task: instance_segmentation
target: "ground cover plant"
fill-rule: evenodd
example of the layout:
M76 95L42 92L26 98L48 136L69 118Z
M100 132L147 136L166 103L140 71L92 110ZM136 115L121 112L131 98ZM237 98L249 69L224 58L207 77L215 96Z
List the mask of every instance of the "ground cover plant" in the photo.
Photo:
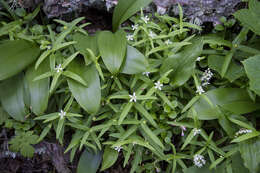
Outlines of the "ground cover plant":
M234 18L228 19L223 17L210 33L203 33L203 27L187 22L183 16L181 5L179 5L179 17L171 17L167 15L147 14L139 10L152 2L148 0L120 0L114 11L111 31L100 31L90 36L84 28L90 23L83 23L84 17L77 18L70 22L54 19L53 22L39 21L40 6L30 13L21 8L11 9L5 1L0 0L6 10L0 13L0 117L1 129L9 132L12 136L7 143L2 144L5 154L15 157L16 152L25 157L34 157L36 151L35 146L41 142L57 140L65 149L64 153L69 153L71 163L80 154L76 170L77 173L92 173L105 171L113 167L123 167L130 173L139 172L194 173L198 172L259 173L260 152L259 111L260 105L259 99L260 91L259 78L260 72L259 19L260 1L250 0L247 8L240 10L233 14ZM128 23L122 24L128 19Z

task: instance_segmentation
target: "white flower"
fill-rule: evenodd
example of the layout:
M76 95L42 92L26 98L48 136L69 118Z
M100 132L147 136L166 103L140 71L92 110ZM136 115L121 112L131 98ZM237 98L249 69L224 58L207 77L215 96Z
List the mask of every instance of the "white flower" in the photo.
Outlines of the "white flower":
M133 25L132 26L132 30L137 30L139 25L137 24Z
M153 83L155 84L155 88L161 90L161 87L164 85L160 83L160 81L155 82L157 83Z
M61 119L64 118L65 114L66 116L66 111L65 113L62 109L59 114L59 115Z
M206 159L205 161L204 156L197 154L195 156L194 154L193 160L194 164L198 167L200 168L204 166L203 165L207 164L206 163Z
M53 69L58 73L63 71L63 67L62 69L61 64L60 64L58 65Z
M168 45L172 44L172 40L171 42L169 39L165 41L165 44Z
M196 61L198 61L202 60L202 57L198 56L200 57L197 57Z
M156 173L162 172L161 171L161 169L157 167L156 168Z
M148 78L150 73L151 72L143 72L142 74L147 76Z
M198 86L196 93L199 93L200 95L205 92L202 87L203 86Z
M196 128L194 129L193 130L193 135L195 136L201 132L201 130Z
M136 98L137 98L135 93L134 91L133 95L129 95L130 99L130 102L136 102Z
M157 36L154 32L150 31L149 34L150 37L153 38Z
M128 41L132 41L134 38L133 39L134 36L130 34L129 34L126 36Z
M213 75L213 74L209 68L206 70L205 70L201 78L202 84L202 86L207 86L205 85L211 84L209 82L211 79Z
M114 147L114 151L115 150L118 152L120 152L122 148L121 146L118 146Z
M147 16L143 17L140 18L147 24L149 20L149 17Z
M240 129L239 131L235 133L235 137L237 137L242 134L251 133L252 133L252 130L248 129Z

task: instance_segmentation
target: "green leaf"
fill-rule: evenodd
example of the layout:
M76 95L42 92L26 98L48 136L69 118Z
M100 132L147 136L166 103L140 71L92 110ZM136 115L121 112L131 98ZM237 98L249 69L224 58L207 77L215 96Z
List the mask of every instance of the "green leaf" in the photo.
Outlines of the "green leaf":
M106 146L104 152L103 157L102 166L100 171L103 171L107 169L113 165L116 161L118 157L118 153L119 154L116 150L112 149L108 146Z
M0 45L0 80L3 80L13 76L17 74L23 70L35 60L38 56L40 52L40 50L36 45L26 41L22 40L17 40L13 41L6 41L1 44Z
M83 79L78 75L74 73L69 71L66 71L62 73L63 75L78 82L84 86L87 87L87 85L86 81L83 80L85 79Z
M90 58L89 60L88 56L89 55L87 49L89 49L93 52L95 56L98 56L99 50L98 52L97 35L92 36L88 36L80 33L75 33L73 36L73 40L77 42L74 46L76 49L78 51L84 56L87 66L90 61Z
M238 143L249 139L254 138L260 135L260 132L256 131L252 131L254 132L247 133L238 137L231 141L232 142L233 142L236 143L234 142Z
M160 140L153 132L145 123L141 123L141 126L145 133L158 145L162 148L164 148L164 146Z
M260 25L259 21L260 15L259 13L260 9L260 2L256 0L250 0L249 3L249 9L245 9L239 10L235 13L233 14L242 24L243 25L247 27L257 34L260 35Z
M151 0L119 0L118 4L117 5L114 10L113 15L113 21L112 19L113 25L113 31L116 31L120 25L121 24L125 21L130 17L140 10L141 8L145 7L151 3L153 1Z
M230 82L232 82L239 78L245 74L243 66L238 64L233 61L231 61L227 70L223 77L227 78ZM222 68L224 63L225 57L220 55L210 55L208 58L208 62L209 68L210 68L216 71L220 74L221 74Z
M127 103L123 109L122 113L120 114L119 121L118 120L119 125L120 125L128 114L133 105L133 102L128 102L130 103Z
M21 151L21 154L25 157L33 157L35 149L34 151L34 149L31 145L27 144L23 144L20 151Z
M154 127L157 127L157 125L153 118L146 110L141 104L137 103L134 104L136 105L134 105L137 110L151 123Z
M33 65L26 71L26 76L25 76L27 83L28 81L28 86L30 95L30 99L31 103L30 102L31 109L34 114L39 115L43 114L44 112L47 108L48 104L49 90L49 86L50 78L45 78L41 80L34 81L35 78L40 75L49 71L50 70L48 61L44 61L40 67L36 70L35 69Z
M254 91L256 94L260 95L260 84L259 86L260 78L260 55L256 55L256 56L251 57L242 62L245 68L246 73L249 79L249 81L250 89Z
M234 53L233 51L230 51L225 57L222 67L221 72L221 77L223 78L225 75L227 71L229 66Z
M82 78L88 84L88 88L79 83L71 79L68 79L68 83L70 90L78 103L84 110L90 113L96 113L98 110L100 105L101 95L100 80L97 72L94 65L87 66L86 67L82 61L75 60L70 63L70 64L68 68L70 71L76 74Z
M148 64L148 62L143 54L133 47L128 45L127 48L127 50L125 62L122 67L122 73L129 74L136 74L141 73L146 71Z
M23 82L24 78L22 74L21 74L19 75L18 75L8 79L1 83L0 88L1 94L0 92L0 97L2 106L8 114L18 121L24 121L27 113L27 110L24 101L24 87Z
M250 98L247 91L245 89L233 88L220 88L218 89L211 90L200 96L200 98L193 105L192 107L197 113L198 118L201 120L210 120L219 118L219 113L221 112L219 108L220 107L224 109L225 110L232 112L236 114L243 114L255 111L255 110L259 109L259 104L254 103ZM192 113L191 109L190 108L189 115L190 117Z
M247 167L250 171L250 173L258 173L260 170L260 165L259 167L260 159L260 138L258 137L259 138L249 140L244 142L242 142L239 144L239 148L241 155L242 159L243 157L245 167Z
M170 57L165 59L160 70L161 74L163 74L172 69L173 69L172 73L171 73L170 77L174 86L180 86L184 84L191 76L195 67L195 63L198 56L202 53L203 45L204 44L202 39L200 38L196 38L198 39L194 39L191 45L185 46L184 50L179 53L175 54L174 55Z
M89 151L86 149L82 154L79 161L77 169L77 173L96 173L98 169L102 159L102 154L99 150L96 154L92 152L94 151Z
M98 45L101 56L108 70L113 74L114 74L118 73L121 66L124 60L126 52L126 33L122 30L120 30L115 33L113 33L109 31L104 31L99 33L98 38Z

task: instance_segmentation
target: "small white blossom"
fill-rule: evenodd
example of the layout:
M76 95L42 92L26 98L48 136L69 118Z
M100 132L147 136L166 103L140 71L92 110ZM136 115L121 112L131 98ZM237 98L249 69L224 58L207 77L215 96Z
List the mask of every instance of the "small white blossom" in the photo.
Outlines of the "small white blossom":
M63 71L63 67L62 69L61 64L60 64L56 66L54 70L58 73Z
M160 173L161 171L161 169L157 167L156 168L156 173Z
M136 25L132 25L132 30L137 30L139 26L138 24L134 24Z
M59 115L61 119L65 117L64 116L66 115L66 112L62 110L61 110L59 114Z
M150 20L148 16L144 16L146 17L141 17L142 20L147 24L149 20Z
M235 133L235 137L237 137L242 134L251 133L252 133L252 130L248 129L240 129L239 131Z
M202 87L203 86L198 86L196 93L200 93L198 94L200 95L205 92Z
M114 151L115 150L118 152L120 152L122 148L121 146L118 146L114 147Z
M45 153L46 153L46 148L44 147L36 149L35 150L35 154L41 155Z
M202 84L202 86L207 86L205 85L211 84L209 82L211 79L213 75L213 74L209 68L206 70L205 71L202 76L201 78Z
M128 41L132 41L134 38L134 36L130 34L129 34L126 36Z
M201 61L202 59L202 57L198 56L200 57L197 57L196 61Z
M151 72L143 72L142 74L147 76L148 78L150 73Z
M130 99L130 102L136 102L137 97L136 96L135 92L134 91L133 95L129 95Z
M160 83L160 81L155 82L157 83L153 83L155 84L155 88L161 90L163 88L160 88L164 85Z
M193 130L193 135L195 136L201 132L201 130L196 128L194 129Z
M15 152L5 151L5 153L4 154L8 157L12 157L14 160L16 157L16 153Z
M204 156L197 154L195 156L194 154L193 160L194 164L198 167L200 168L204 166L203 165L207 164L206 163L206 159L205 161Z
M172 44L172 40L171 42L169 39L165 41L165 44L168 45Z
M154 32L150 31L149 34L149 35L151 38L155 38L157 36Z

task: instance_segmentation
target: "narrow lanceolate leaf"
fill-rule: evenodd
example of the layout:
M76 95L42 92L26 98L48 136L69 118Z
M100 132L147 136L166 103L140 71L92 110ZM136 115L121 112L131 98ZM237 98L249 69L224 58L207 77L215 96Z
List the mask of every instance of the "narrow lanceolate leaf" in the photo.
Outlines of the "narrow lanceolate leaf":
M141 123L141 126L145 133L158 145L162 148L164 148L164 146L160 140L152 131L145 123Z
M223 78L225 75L227 71L232 58L234 53L233 51L230 51L225 57L222 67L221 72L221 77Z
M181 150L182 150L190 143L194 136L194 132L192 129L189 134L185 140L184 144L182 145Z
M145 72L148 66L148 61L147 61L145 56L140 52L138 50L131 46L127 46L127 50L126 57L125 61L122 67L122 73L129 74L136 74L140 73Z
M45 127L41 133L40 137L38 138L36 143L38 143L44 139L44 138L49 132L52 126L52 123L49 124Z
M194 103L192 107L197 114L198 118L202 120L211 120L219 118L219 113L221 112L220 108L232 112L236 114L243 114L255 111L255 110L259 109L259 104L253 102L249 96L247 91L245 89L235 88L221 88L217 89L211 90L200 96L200 98ZM188 115L191 116L192 114L191 108Z
M251 57L242 62L245 68L246 73L249 79L249 81L250 89L254 91L256 94L260 95L260 84L259 86L260 78L260 55L256 55L256 56Z
M116 150L110 148L110 146L106 146L104 152L103 157L102 166L100 171L104 171L105 170L112 166L116 161L118 157L118 153L119 154Z
M35 61L38 56L40 52L40 49L35 45L33 43L22 40L17 40L13 41L5 41L0 44L0 81L8 78L13 76L17 74L23 70L34 61Z
M260 132L256 131L254 131L249 133L248 133L240 136L233 140L231 142L235 143L244 141L258 136L260 135Z
M49 84L50 80L49 77L45 78L44 79L35 81L34 79L38 76L50 70L48 61L44 61L41 66L36 70L35 69L33 65L26 71L26 81L28 82L28 86L30 94L30 103L31 109L34 114L39 115L43 114L46 109L48 104L49 90Z
M141 104L137 103L135 103L135 107L148 121L155 127L157 127L157 125L153 118L146 110Z
M126 0L128 1L123 0L119 0L119 1L116 7L115 8L113 15L113 31L116 31L120 25L121 24L126 20L137 12L142 8L146 6L152 2L152 0Z
M123 109L122 113L120 115L119 120L118 124L119 122L119 126L121 124L128 114L133 105L133 102L128 102L130 103L127 103Z
M104 31L99 33L98 38L98 45L101 56L108 70L113 74L114 74L118 73L121 66L124 60L126 52L126 33L122 30L120 30L115 33L109 32L111 31Z
M76 74L82 78L87 83L87 87L74 80L70 79L68 79L68 83L70 90L78 103L84 110L90 113L96 113L98 110L100 105L101 95L100 81L98 73L96 70L94 65L86 66L85 66L83 62L78 60L73 60L68 67L68 70Z
M62 129L64 125L65 118L60 118L58 122L58 125L56 131L56 138L57 140L60 136Z
M8 79L1 83L0 88L0 98L2 106L6 112L16 120L19 121L24 121L27 113L27 110L24 101L24 88L23 81L24 79L22 74L21 74Z
M165 59L161 67L161 74L163 74L172 69L174 69L173 70L169 76L170 78L175 87L183 85L191 76L195 67L195 63L197 58L202 52L203 47L204 43L202 39L203 38L196 38L192 41L192 45L185 46L184 50L179 53L175 54L174 55L170 57Z
M66 71L62 73L63 75L78 82L84 86L87 87L87 85L86 81L83 81L85 80L78 75L70 71Z
M79 161L77 169L77 173L97 173L98 168L101 163L102 158L102 154L99 150L97 153L92 152L94 151L89 151L86 149L82 154Z

